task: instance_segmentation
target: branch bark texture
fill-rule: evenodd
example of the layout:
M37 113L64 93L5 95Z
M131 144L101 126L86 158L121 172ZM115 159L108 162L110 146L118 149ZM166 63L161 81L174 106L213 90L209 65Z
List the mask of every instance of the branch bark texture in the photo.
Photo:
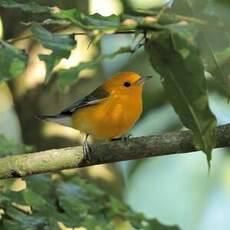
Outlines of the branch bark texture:
M105 142L92 145L92 160L89 162L84 159L82 148L81 146L48 150L34 153L11 156L0 158L0 179L29 176L29 175L43 173L52 172L60 170L87 166L135 159L157 156L162 156L171 154L186 153L197 151L192 141L192 133L189 131L182 131L161 135L157 135L142 137L132 138L127 141L121 141ZM230 147L230 124L217 127L217 141L216 148L226 147Z

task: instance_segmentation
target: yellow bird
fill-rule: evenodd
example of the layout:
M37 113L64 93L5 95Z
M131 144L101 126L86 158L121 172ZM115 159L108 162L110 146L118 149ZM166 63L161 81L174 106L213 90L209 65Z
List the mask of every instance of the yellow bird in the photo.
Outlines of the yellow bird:
M72 127L86 133L86 137L83 146L83 151L86 157L89 159L90 146L87 141L87 137L91 135L96 139L110 140L121 137L125 134L132 128L139 118L142 112L142 92L145 81L150 78L150 76L142 77L136 73L132 72L121 72L105 82L91 93L82 99L78 100L58 114L54 115L45 115L37 116L41 119L55 122Z

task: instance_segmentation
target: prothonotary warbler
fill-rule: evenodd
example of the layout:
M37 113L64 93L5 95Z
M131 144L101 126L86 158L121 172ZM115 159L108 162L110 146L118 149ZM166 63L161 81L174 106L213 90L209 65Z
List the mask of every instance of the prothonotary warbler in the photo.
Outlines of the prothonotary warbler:
M90 147L87 141L87 137L91 135L96 139L110 140L121 137L125 134L132 128L139 118L142 112L142 92L145 81L150 78L150 76L142 77L136 73L132 72L121 72L105 82L91 93L85 97L77 101L56 115L42 115L38 117L41 119L56 122L65 125L70 126L87 134L83 146L83 151L86 157L89 158Z

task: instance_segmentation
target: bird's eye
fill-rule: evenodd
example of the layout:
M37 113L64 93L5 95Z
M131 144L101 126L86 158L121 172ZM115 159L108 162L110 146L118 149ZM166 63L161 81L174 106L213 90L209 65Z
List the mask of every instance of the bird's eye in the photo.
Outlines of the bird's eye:
M126 83L125 81L123 85L126 87L130 87L131 85L131 83L127 81Z

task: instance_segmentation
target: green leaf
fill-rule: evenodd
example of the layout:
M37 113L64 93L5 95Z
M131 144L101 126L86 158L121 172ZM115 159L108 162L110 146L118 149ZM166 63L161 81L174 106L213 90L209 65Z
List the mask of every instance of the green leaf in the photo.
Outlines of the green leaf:
M16 1L12 0L0 0L0 6L4 7L5 8L13 8L34 13L43 13L51 11L49 10L51 9L47 6L38 5L38 4L32 1L28 1L27 3L20 3Z
M117 51L111 54L101 55L88 62L84 62L80 63L75 67L73 67L69 69L64 69L59 71L58 74L58 84L61 90L62 89L63 90L72 84L76 81L79 74L82 70L86 69L93 68L104 60L107 59L112 59L116 57L118 55L132 52L131 48L129 47L125 47L121 48Z
M29 205L33 208L38 208L43 206L47 204L46 200L40 195L35 192L31 191L33 190L27 189L25 190L24 190L22 194L23 194L24 199L27 205Z
M207 155L208 164L210 165L211 156L211 152L216 143L215 129L216 127L216 121L215 117L209 109L206 85L206 80L204 74L204 68L200 57L194 43L196 31L192 28L194 27L177 25L156 33L152 33L151 37L147 42L145 47L146 51L149 55L152 66L156 69L163 79L163 85L166 93L177 114L178 114L181 120L186 127L193 131L194 136L193 137L194 143L197 148L205 152Z
M24 50L18 49L15 47L1 40L0 41L0 82L3 81L11 79L12 77L16 77L23 73L26 67L28 59L28 55L26 54Z
M50 32L43 27L37 24L33 24L31 28L31 30L35 37L35 39L39 41L46 48L52 50L52 52L50 55L46 55L42 54L38 57L46 63L46 80L49 80L50 77L53 69L63 58L67 58L71 55L71 50L75 47L76 43L75 38L74 40L74 35L64 35L54 34Z
M5 188L4 192L1 192L0 200L0 204L1 206L3 205L7 206L8 205L12 202L14 202L22 205L26 205L26 204L23 198L22 192L16 192L10 191Z
M34 192L41 195L41 196L46 197L52 197L52 191L53 187L49 185L53 182L49 176L45 175L35 175L27 178L26 183L27 183L27 187Z
M93 29L98 29L96 30L103 29L115 29L119 27L121 23L121 19L120 16L114 15L107 16L103 16L97 13L92 15L89 15L85 14L77 9L62 10L55 7L56 8L53 8L52 14L55 18L67 20L84 29L92 30Z
M27 146L22 144L16 143L12 140L8 140L4 135L0 134L0 157L4 157L4 156L16 154L32 152L33 148L32 146Z
M22 212L14 207L10 206L8 206L5 211L7 214L8 218L9 218L15 221L13 222L18 224L18 229L38 229L37 227L45 225L43 218L36 216L26 214ZM14 229L13 227L12 229Z
M88 197L87 191L83 188L79 186L75 185L71 183L60 183L57 188L58 198L59 196L59 201L61 206L66 212L70 213L72 212L84 215L87 213L90 208L91 204L90 203L90 197Z

